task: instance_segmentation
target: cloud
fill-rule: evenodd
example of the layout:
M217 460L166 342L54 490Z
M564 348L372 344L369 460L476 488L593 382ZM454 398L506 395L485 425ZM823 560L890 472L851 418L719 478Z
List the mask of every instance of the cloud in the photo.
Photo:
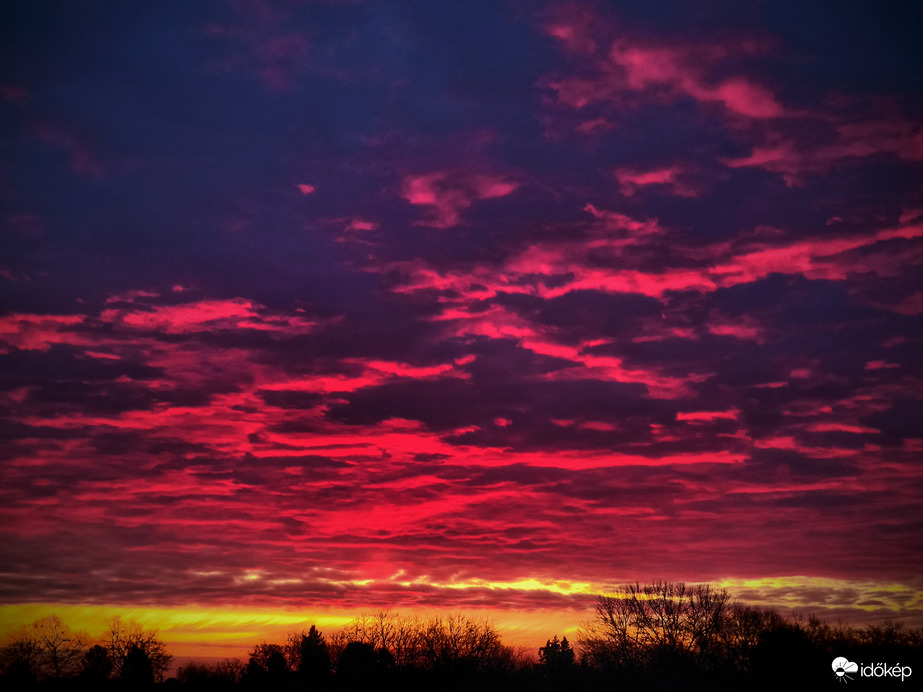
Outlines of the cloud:
M12 314L0 318L0 338L6 346L22 350L47 350L57 343L71 344L82 343L82 338L71 328L84 322L86 315L52 315Z
M247 329L295 334L310 331L316 323L298 315L279 316L268 314L262 307L244 299L204 300L192 303L154 306L148 309L133 309L129 310L114 308L104 310L100 316L101 320L134 329L158 331L168 334L177 334L187 332L223 331Z
M846 120L836 125L833 136L812 139L798 136L797 131L791 136L770 130L763 143L753 145L750 155L724 160L730 168L758 167L781 175L788 185L803 185L810 176L817 176L835 167L851 164L862 158L887 155L913 162L923 159L923 138L915 124L897 112L886 118L871 120Z
M683 197L694 197L698 194L694 186L688 183L681 182L680 178L685 178L683 168L677 166L672 167L642 171L629 168L622 168L616 169L614 174L622 194L629 197L633 195L640 189L652 186L656 190L662 190Z
M219 57L213 58L208 65L210 71L217 73L242 73L254 76L269 90L281 93L291 91L308 70L311 43L305 33L289 29L293 13L291 7L261 2L242 2L234 4L235 20L225 23L210 23L204 27L203 32L213 42L223 47Z
M449 171L441 171L433 173L415 176L409 176L404 180L402 194L403 198L414 205L424 207L426 213L423 219L417 223L435 228L449 228L461 224L461 214L477 201L511 195L520 185L506 177L489 174L456 174Z
M761 119L784 117L787 113L771 88L744 74L713 77L737 57L766 52L768 47L753 39L722 43L664 43L634 35L624 27L615 25L608 17L592 15L588 9L575 9L546 24L546 31L568 52L573 54L579 67L576 73L546 82L561 103L579 109L598 103L633 106L646 102L667 102L689 97L705 107L720 105L731 116ZM604 44L600 46L601 36L607 36Z

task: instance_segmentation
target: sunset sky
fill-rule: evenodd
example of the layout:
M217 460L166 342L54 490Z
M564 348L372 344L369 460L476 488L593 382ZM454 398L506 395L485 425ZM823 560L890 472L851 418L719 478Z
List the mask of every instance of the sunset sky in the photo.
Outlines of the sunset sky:
M324 2L253 0L236 2L4 2L0 12L0 628L52 611L95 634L103 616L120 611L156 628L182 651L244 652L260 637L314 621L332 628L356 613L390 607L402 613L462 612L489 615L510 643L541 641L587 619L595 594L635 580L710 581L743 600L860 623L890 619L923 626L923 7L918 3L755 1L568 3L509 0Z

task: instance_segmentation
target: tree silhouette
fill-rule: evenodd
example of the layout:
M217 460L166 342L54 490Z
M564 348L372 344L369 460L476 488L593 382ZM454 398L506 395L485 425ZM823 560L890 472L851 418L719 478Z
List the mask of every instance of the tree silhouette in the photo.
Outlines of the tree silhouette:
M598 596L594 619L583 627L580 636L580 643L589 660L600 666L635 666L649 663L652 656L662 660L694 659L701 663L709 659L722 640L731 608L730 598L726 591L713 589L708 585L687 586L682 583L655 582L644 586L637 584L623 586L614 596Z
M249 661L243 676L247 687L260 690L276 690L284 688L287 684L290 671L282 645L262 641L251 650Z
M353 641L348 643L338 658L336 672L336 680L344 689L351 690L365 689L369 687L374 679L381 673L378 656L373 645L366 642Z
M49 615L36 620L29 626L20 627L9 636L8 642L0 652L0 664L4 670L8 668L16 668L19 676L32 677L39 679L49 678L60 679L70 677L79 671L81 662L89 640L85 633L72 631L57 615Z
M424 658L433 670L452 673L475 672L488 669L503 658L504 651L499 634L486 620L481 620L457 614L453 614L444 618L439 616L433 617L423 625L420 635Z
M202 663L194 660L179 668L176 675L177 682L191 689L215 692L234 689L242 680L245 666L239 659L229 658L211 664Z
M89 648L84 654L82 662L82 667L78 677L89 686L98 689L109 677L113 670L113 666L109 656L108 650L103 646L96 644Z
M380 610L373 614L363 614L356 618L332 638L335 649L342 649L349 641L358 641L368 643L377 649L383 649L389 652L397 669L410 669L423 665L421 633L424 625L418 617L404 617L390 610Z
M142 653L150 665L155 680L160 681L172 660L172 655L167 653L165 644L157 638L157 630L145 630L139 623L132 621L126 623L117 615L108 620L108 631L104 638L115 674L120 678L124 678L124 670L129 654L136 650L140 653L134 653L132 665L140 665L140 658Z
M0 670L3 674L3 678L12 689L25 688L30 684L34 684L38 677L41 664L41 648L33 628L29 626L21 626L7 633L6 642L0 650Z
M326 642L322 635L313 624L307 634L302 634L299 643L299 652L298 671L303 679L313 686L321 686L326 683L330 675L331 662Z
M575 653L565 636L559 641L556 635L552 639L547 641L546 645L539 648L539 665L553 689L568 689L572 687L573 678L576 668L576 660Z
M120 679L131 689L142 689L152 687L155 681L155 670L154 665L147 650L138 645L132 645L124 656L120 670Z
M56 678L68 677L77 671L88 643L88 636L81 632L74 632L56 615L50 615L36 620L33 625L37 640L42 652L42 663L48 676Z

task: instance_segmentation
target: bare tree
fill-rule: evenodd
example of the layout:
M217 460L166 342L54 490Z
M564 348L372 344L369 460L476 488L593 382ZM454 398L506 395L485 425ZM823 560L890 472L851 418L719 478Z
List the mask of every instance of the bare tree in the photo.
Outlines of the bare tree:
M4 670L14 666L21 672L27 672L39 679L50 678L58 679L70 677L79 671L83 656L89 645L89 638L84 632L74 632L55 614L36 619L31 625L18 628L9 634L7 642L0 651L0 658Z
M748 665L750 654L759 643L761 634L767 631L780 627L784 620L779 614L770 609L748 606L733 603L728 607L725 617L725 626L718 634L717 639L726 661L731 666L738 669L743 669Z
M486 621L461 615L435 616L425 620L416 617L406 618L390 610L382 610L372 614L364 614L354 619L342 630L331 637L329 643L335 659L351 642L371 645L375 651L386 652L397 669L420 667L436 670L482 670L516 658L501 645L499 633Z
M642 643L639 637L639 629L634 620L634 613L628 598L617 596L599 596L596 603L594 619L584 625L578 634L578 641L584 658L596 668L606 668L639 664L642 653Z
M7 633L4 643L0 651L0 670L5 678L12 679L25 683L29 680L34 681L38 676L41 666L41 647L35 632L31 626L23 625Z
M654 582L647 585L632 584L624 586L611 596L600 596L597 600L595 618L582 628L579 638L581 649L590 661L598 665L635 665L647 662L651 656L662 655L694 656L702 661L713 654L723 638L731 609L730 597L725 590L717 590L707 585L686 586L682 583Z
M503 658L504 650L498 633L487 620L476 619L454 613L446 617L436 616L426 621L420 630L423 658L432 669L446 671L462 670L474 672L486 669L497 663Z
M418 665L421 660L421 636L422 624L417 617L405 617L389 609L380 610L373 614L363 614L354 619L342 630L331 638L330 644L334 651L342 651L348 642L357 642L371 644L375 649L387 651L397 668L405 669Z
M139 623L132 621L126 623L118 616L113 616L107 623L108 631L103 639L103 643L109 651L111 661L115 672L120 678L125 671L126 661L138 659L138 653L132 652L142 652L149 660L156 680L161 680L172 660L172 655L168 654L164 643L158 639L156 630L145 630ZM131 653L133 659L128 659Z
M49 615L35 621L32 626L38 643L42 652L42 663L46 675L55 678L68 677L77 672L83 656L89 645L89 636L83 632L74 632L56 615Z

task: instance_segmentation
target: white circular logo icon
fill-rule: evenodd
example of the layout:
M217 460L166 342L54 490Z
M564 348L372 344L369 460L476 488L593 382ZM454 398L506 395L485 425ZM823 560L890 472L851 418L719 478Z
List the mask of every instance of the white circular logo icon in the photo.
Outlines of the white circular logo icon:
M858 673L858 664L849 661L844 657L836 657L832 663L832 668L837 677L838 681L845 682L852 679L847 673Z

